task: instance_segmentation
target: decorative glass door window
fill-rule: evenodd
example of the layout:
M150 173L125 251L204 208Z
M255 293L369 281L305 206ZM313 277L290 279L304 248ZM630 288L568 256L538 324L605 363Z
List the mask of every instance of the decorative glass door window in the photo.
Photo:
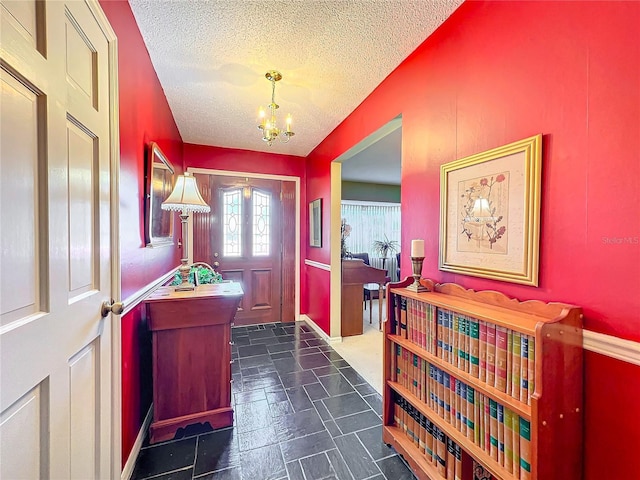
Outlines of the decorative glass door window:
M242 189L235 189L231 190L223 191L222 197L223 203L223 256L239 257L242 253L242 209L243 205L242 200Z
M251 252L252 256L267 256L271 255L272 204L272 198L270 193L248 188L236 188L222 191L223 215L223 255L227 257L243 257L243 251ZM250 194L246 206L243 194L244 190ZM245 219L246 208L251 210L250 218ZM246 242L251 242L248 246Z
M252 228L253 226L252 251L254 256L268 256L270 253L271 235L270 237L271 223L271 196L267 193L263 193L254 189L252 196Z

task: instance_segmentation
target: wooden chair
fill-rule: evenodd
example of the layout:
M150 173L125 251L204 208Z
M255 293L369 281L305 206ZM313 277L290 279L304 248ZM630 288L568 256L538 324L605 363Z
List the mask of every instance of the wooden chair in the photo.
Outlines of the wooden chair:
M363 285L363 295L364 309L367 310L367 301L369 302L370 324L372 323L372 299L377 298L381 303L384 299L384 290L383 286L377 283L369 283ZM351 254L352 258L362 259L366 265L370 265L369 253L359 253ZM385 276L385 284L390 282L390 276ZM382 318L379 318L379 327L381 327Z

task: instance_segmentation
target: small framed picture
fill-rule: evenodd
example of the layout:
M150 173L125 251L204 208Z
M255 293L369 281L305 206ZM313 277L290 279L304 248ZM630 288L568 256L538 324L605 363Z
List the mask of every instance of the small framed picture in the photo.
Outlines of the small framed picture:
M311 247L322 247L322 199L319 198L309 203L309 237L310 241L309 243Z

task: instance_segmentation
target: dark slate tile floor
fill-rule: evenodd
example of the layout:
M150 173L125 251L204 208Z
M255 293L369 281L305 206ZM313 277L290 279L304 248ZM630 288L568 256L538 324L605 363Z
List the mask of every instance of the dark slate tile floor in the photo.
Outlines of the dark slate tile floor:
M400 457L381 441L382 401L380 395L343 359L305 324L300 322L296 324L271 324L234 327L231 332L234 343L232 350L232 389L235 423L233 427L213 431L205 426L192 426L178 439L154 445L144 444L137 460L132 479L175 480L322 480L410 480L415 478Z

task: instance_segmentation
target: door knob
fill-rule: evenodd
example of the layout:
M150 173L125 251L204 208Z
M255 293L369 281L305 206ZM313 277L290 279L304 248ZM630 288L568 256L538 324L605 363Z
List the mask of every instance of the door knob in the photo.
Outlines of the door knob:
M116 302L112 299L109 301L104 301L101 306L101 316L104 318L110 313L117 315L121 315L124 309L124 304L121 302Z

